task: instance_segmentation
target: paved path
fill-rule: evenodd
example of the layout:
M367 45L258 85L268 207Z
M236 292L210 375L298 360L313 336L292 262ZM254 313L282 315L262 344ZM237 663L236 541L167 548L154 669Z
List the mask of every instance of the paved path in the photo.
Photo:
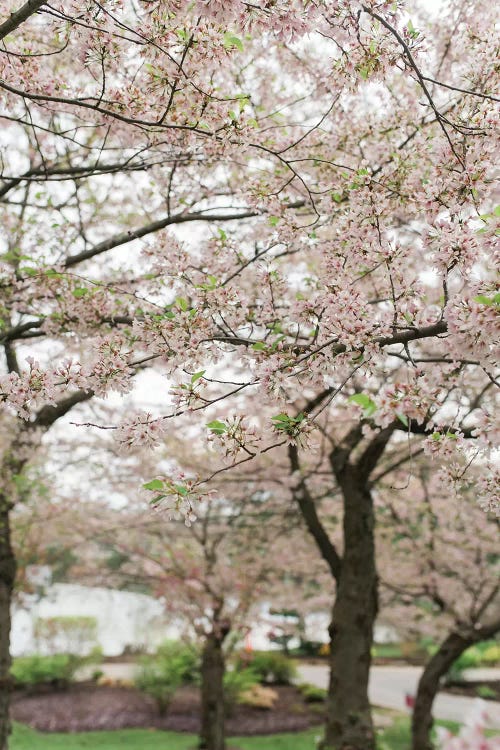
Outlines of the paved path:
M371 671L369 687L369 693L372 704L409 713L409 709L405 706L405 694L415 694L421 668L410 666L374 666ZM434 714L436 718L462 722L471 709L475 699L442 693L436 699L434 706ZM321 665L300 665L299 670L299 680L326 688L328 683L328 667ZM500 728L500 703L488 701L487 705L491 728ZM467 676L471 679L500 679L500 669L490 670L469 670Z

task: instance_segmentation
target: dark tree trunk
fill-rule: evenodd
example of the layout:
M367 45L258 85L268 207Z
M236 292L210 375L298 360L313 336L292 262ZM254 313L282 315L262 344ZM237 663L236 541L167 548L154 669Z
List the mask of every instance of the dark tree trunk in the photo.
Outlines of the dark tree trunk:
M225 722L224 691L223 682L225 670L224 656L222 648L223 638L212 632L206 639L202 653L201 678L202 723L199 746L200 750L225 750Z
M9 511L10 507L4 497L0 496L0 750L7 750L11 727L9 715L9 710L11 690L11 682L9 674L11 664L10 651L10 633L11 619L10 610L16 571L16 562L11 544Z
M445 676L456 659L468 648L476 643L491 637L500 629L500 622L495 622L490 625L462 634L455 632L449 634L427 664L419 680L412 717L412 750L432 750L434 746L431 739L431 733L433 725L432 707L440 686L441 679Z
M327 713L325 736L320 746L324 750L375 750L375 737L368 695L368 685L374 624L377 613L377 576L375 562L373 501L365 483L357 478L355 467L348 465L338 478L344 497L344 552L330 629L331 648L330 661L330 682L327 703Z

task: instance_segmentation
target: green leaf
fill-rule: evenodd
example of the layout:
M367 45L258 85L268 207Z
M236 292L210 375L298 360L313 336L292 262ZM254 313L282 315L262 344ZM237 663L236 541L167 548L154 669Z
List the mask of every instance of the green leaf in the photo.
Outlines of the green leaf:
M412 39L416 39L419 35L421 33L417 30L415 28L413 25L411 20L410 19L407 25L407 28L409 35Z
M162 494L157 496L156 496L149 501L149 504L152 505L156 505L160 501L166 497L168 496L164 494Z
M193 384L197 382L198 380L202 378L206 371L207 370L203 370L193 374L191 378L191 384Z
M154 479L144 484L143 483L143 488L149 490L154 491L161 490L164 488L164 484L162 480L158 479Z
M36 268L30 267L21 267L19 270L20 274L32 277L37 276L39 272Z
M265 351L267 348L266 344L262 342L254 342L256 343L252 344L251 348L256 351Z
M349 397L348 401L356 404L362 407L364 412L364 416L368 418L374 414L377 410L377 406L375 402L367 394L361 393L357 393Z
M189 307L188 301L184 298L180 297L176 297L176 302L179 308L184 312L188 311Z
M184 497L185 496L189 494L189 490L183 485L179 484L174 484L176 485L173 485L178 494Z
M401 413L397 413L396 415L398 419L402 422L405 427L408 427L409 424L408 419L405 415Z
M483 294L477 295L474 299L475 302L489 306L500 305L500 293L496 293L493 297L489 297Z
M226 32L224 35L224 39L223 44L226 49L231 49L236 48L243 53L244 48L243 43L241 39L230 32Z
M287 424L291 421L289 416L285 413L281 413L277 415L272 417L271 416L271 420L278 423Z
M224 434L227 430L227 425L223 422L219 420L214 420L206 424L207 428L213 433L219 435Z
M273 215L272 215L268 217L268 223L273 227L277 226L280 220L280 217Z
M76 298L81 298L85 296L88 292L89 291L87 288L83 287L78 287L72 290L72 295Z

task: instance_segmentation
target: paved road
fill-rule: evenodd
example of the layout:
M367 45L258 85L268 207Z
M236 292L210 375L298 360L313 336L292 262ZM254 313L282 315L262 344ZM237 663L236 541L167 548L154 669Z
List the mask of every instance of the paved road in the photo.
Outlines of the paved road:
M371 671L369 687L369 693L372 704L387 708L391 708L406 712L410 712L405 703L405 694L415 694L421 668L409 666L374 666ZM471 710L474 699L442 693L437 696L434 706L434 717L441 719L445 719L462 722ZM328 683L328 667L321 665L302 665L299 669L299 677L301 681L309 682L320 687L326 688ZM488 701L487 705L491 728L500 728L500 703ZM483 670L469 670L467 676L471 679L500 679L500 670Z

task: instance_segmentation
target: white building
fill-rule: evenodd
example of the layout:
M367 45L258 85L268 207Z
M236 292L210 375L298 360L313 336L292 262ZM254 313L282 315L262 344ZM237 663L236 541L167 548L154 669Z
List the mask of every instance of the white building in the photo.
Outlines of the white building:
M14 656L24 655L43 651L47 649L37 641L35 630L37 621L57 617L83 617L94 618L96 625L96 644L101 648L104 655L109 656L119 655L127 648L135 650L153 650L159 643L168 638L179 638L180 629L175 623L167 624L162 603L147 595L96 587L86 587L81 585L57 583L44 587L43 596L32 595L13 608L12 619L11 649Z

